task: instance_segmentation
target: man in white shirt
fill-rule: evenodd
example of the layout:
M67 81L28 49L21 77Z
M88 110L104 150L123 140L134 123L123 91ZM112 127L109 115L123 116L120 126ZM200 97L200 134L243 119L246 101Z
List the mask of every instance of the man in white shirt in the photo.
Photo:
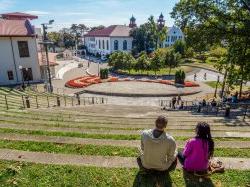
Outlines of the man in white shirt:
M164 131L166 127L168 122L166 118L163 116L159 116L156 120L155 125L155 129L146 130L142 132L141 139L141 155L137 160L140 169L147 171L148 170L160 171L167 172L175 169L177 162L176 155L177 157L177 148L176 143L173 137L169 135Z

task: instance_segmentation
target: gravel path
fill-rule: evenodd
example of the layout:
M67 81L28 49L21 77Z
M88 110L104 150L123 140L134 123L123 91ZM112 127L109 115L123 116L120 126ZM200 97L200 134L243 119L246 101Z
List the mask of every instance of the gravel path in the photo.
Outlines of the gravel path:
M4 134L0 134L0 140L22 141L45 142L48 142L62 144L78 144L83 145L87 144L96 145L102 145L106 146L107 145L112 146L133 147L140 147L140 141L138 140L122 140L102 139L89 139L70 137L60 137L56 136L30 135L21 134L7 133L2 133ZM216 148L250 148L250 141L218 141L214 144ZM177 146L183 148L185 144L185 141L177 141Z
M100 134L127 135L137 135L141 134L141 130L113 130L93 129L88 129L74 128L70 128L64 127L66 128L58 127L36 126L28 125L6 124L0 124L0 128L9 129L28 130L36 130L52 132L71 132L89 134ZM220 131L216 131L212 133L214 137L245 137L250 138L250 132L240 132ZM173 131L171 132L170 130L168 131L171 135L176 136L192 137L194 136L194 132L190 131L190 132Z
M130 157L119 157L111 156L113 157L97 156L80 156L76 155L56 154L49 153L31 152L21 151L5 149L0 149L0 160L20 161L43 164L64 165L88 166L102 167L109 168L137 168L136 158ZM225 164L225 168L227 169L250 170L250 159L242 158L218 158ZM177 168L180 168L179 164Z

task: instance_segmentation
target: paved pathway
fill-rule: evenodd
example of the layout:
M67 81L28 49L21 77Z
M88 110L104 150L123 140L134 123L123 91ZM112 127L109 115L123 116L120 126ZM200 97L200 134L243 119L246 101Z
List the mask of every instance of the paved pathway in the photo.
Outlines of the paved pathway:
M88 166L92 166L110 168L137 168L136 158L130 157L118 157L114 156L110 157L106 156L81 156L77 155L57 154L47 153L33 152L21 151L5 149L0 149L0 160L18 161L22 161L34 163L47 164L65 165ZM225 165L226 169L250 170L250 159L244 158L219 158ZM177 168L180 168L179 164Z
M213 81L217 81L218 76L220 76L220 80L222 83L223 79L223 75L222 74L207 70L203 69L199 69L201 70L197 73L196 74L197 76L196 81L201 82ZM190 74L187 76L187 80L194 81L194 74ZM207 74L206 79L205 81L204 76L205 72Z
M87 144L94 145L100 145L105 146L107 145L112 146L133 147L140 147L140 140L122 140L102 139L87 139L83 138L67 137L52 136L34 135L17 134L11 133L1 133L0 136L0 140L22 141L45 142L48 142L62 144L78 144L83 145ZM218 141L214 144L216 148L250 148L250 141ZM177 141L177 146L183 148L186 142L184 141Z
M114 130L94 129L87 129L75 128L63 127L65 128L60 127L56 127L38 126L27 125L9 124L0 124L0 128L9 129L28 130L33 130L37 131L37 130L41 131L54 132L70 132L88 134L103 134L122 135L137 135L141 134L141 130ZM240 132L220 131L214 131L213 133L213 137L243 137L250 138L250 132ZM189 131L185 132L181 131L169 131L171 130L167 131L173 136L188 137L192 137L194 136L194 132Z
M63 79L65 73L69 71L78 67L78 62L72 61L66 64L64 64L64 66L59 69L56 74L56 79Z

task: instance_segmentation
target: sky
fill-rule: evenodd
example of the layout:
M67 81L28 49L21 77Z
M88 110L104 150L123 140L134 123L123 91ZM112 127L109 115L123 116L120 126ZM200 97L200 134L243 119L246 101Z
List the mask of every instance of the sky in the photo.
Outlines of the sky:
M84 24L89 27L100 25L108 26L118 24L119 25L129 24L129 20L132 15L137 19L136 21L138 25L145 23L150 15L158 18L161 12L162 12L165 17L167 27L168 26L172 26L174 24L174 20L171 19L170 13L175 4L180 0L0 0L0 13L17 12L23 12L33 14L39 16L39 20L33 20L32 22L36 27L40 27L41 23L46 23L53 18L55 21L52 30L58 30L64 27L68 27L72 24Z

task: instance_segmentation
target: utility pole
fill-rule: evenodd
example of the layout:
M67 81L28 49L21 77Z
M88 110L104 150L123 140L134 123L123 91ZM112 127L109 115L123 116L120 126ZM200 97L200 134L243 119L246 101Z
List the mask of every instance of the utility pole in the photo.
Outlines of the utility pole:
M49 62L48 49L48 44L50 44L52 43L48 41L47 34L48 25L51 25L54 21L55 20L50 20L49 23L46 23L42 24L43 32L43 40L42 44L43 44L45 49L46 57L47 70L49 83L49 88L48 90L51 94L53 91L53 89L51 77L50 66Z

